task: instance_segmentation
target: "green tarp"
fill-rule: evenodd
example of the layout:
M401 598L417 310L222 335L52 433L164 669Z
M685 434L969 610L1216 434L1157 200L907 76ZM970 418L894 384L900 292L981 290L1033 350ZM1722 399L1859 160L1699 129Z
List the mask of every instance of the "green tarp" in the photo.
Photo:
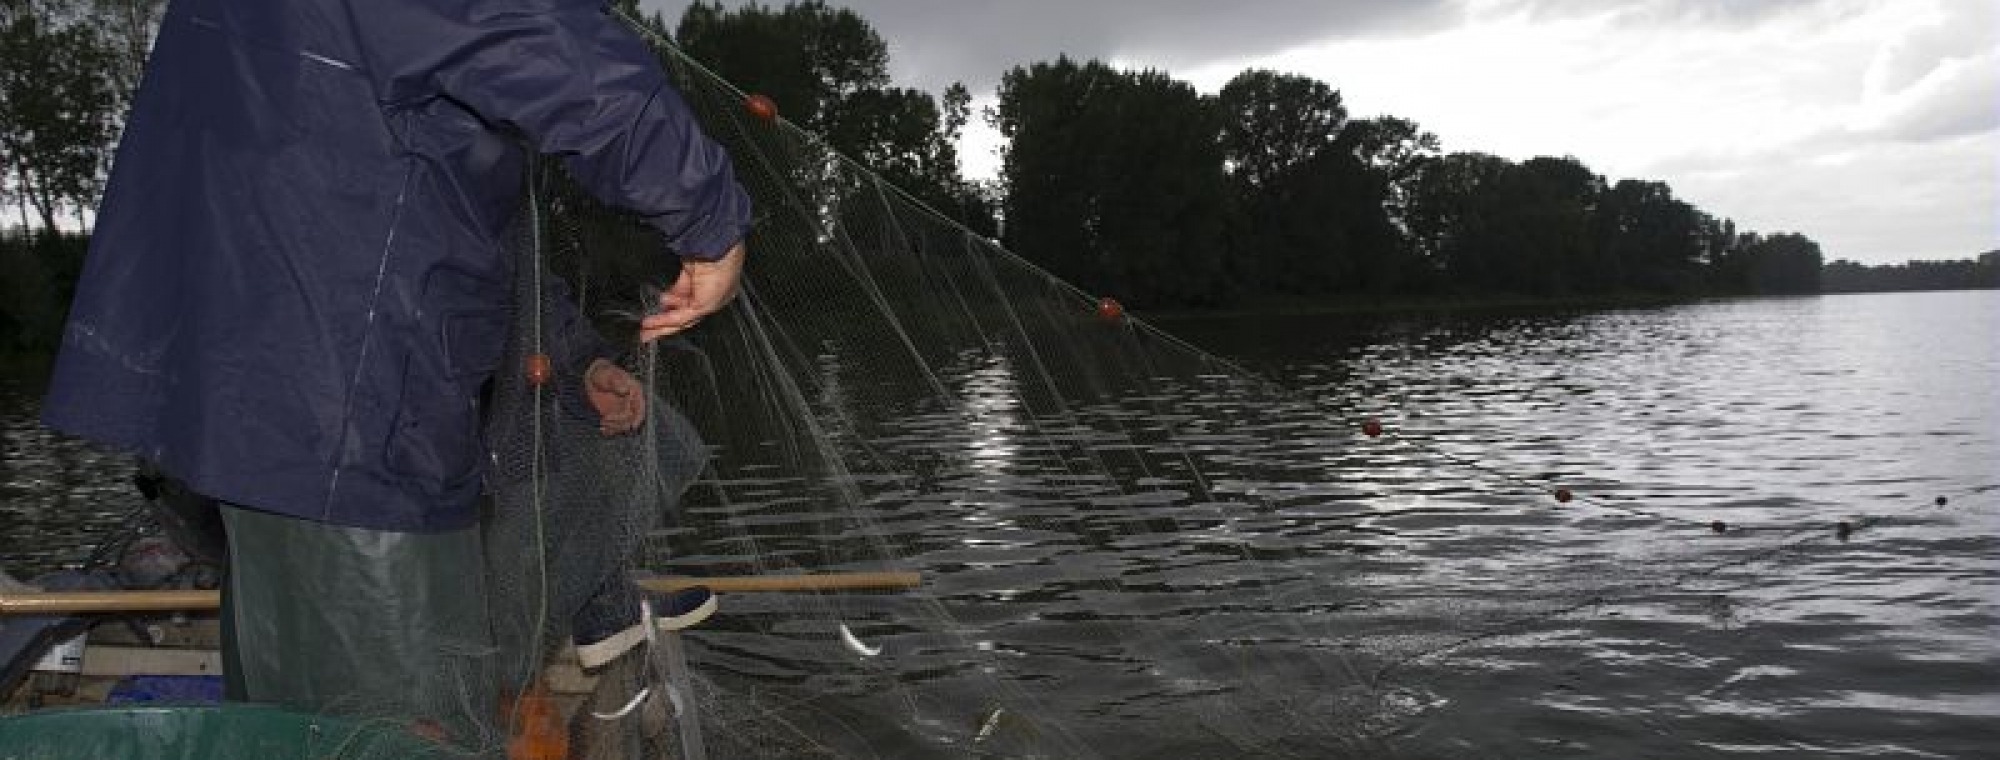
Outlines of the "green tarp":
M431 759L462 757L449 749L404 731L404 727L381 721L358 721L298 713L261 705L230 704L226 705L113 707L48 710L0 718L0 760L325 760L331 758L367 758L376 760Z

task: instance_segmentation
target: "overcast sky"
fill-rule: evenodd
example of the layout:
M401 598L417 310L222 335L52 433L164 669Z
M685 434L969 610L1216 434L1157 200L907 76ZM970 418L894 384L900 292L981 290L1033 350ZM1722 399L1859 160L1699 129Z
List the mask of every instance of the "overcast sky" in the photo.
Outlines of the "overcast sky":
M888 41L895 83L934 92L962 80L986 107L1002 71L1066 53L1130 68L1160 68L1210 94L1245 68L1266 68L1314 77L1340 90L1353 116L1391 114L1411 118L1440 137L1447 151L1485 151L1520 161L1538 155L1573 155L1609 178L1663 179L1684 199L1749 231L1800 231L1820 242L1827 256L1871 263L1971 257L2000 243L2000 0L1265 0L828 0L856 10ZM996 173L998 136L981 127L967 136L965 163L975 177ZM676 22L686 0L645 0Z

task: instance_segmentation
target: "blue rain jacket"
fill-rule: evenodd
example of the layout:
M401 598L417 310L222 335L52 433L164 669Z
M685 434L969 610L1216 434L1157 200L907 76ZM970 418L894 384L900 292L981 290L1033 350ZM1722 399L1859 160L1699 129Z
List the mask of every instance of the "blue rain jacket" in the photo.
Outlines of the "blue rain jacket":
M501 361L514 266L502 254L501 232L519 207L529 150L562 156L571 174L602 200L635 213L662 233L666 249L691 258L717 258L744 235L751 209L723 151L700 131L647 46L596 2L571 0L174 0L167 12L116 158L43 412L48 425L144 456L205 494L242 505L346 526L418 532L472 525L485 455L478 437L478 389Z

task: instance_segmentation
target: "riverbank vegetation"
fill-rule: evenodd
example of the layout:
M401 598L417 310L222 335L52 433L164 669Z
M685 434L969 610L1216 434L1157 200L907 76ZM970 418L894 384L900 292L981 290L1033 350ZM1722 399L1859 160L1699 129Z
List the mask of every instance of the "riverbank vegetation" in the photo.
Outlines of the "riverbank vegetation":
M1059 59L1018 65L1002 73L995 108L975 114L968 88L954 84L939 96L890 84L888 45L860 15L818 2L794 2L781 7L694 5L673 25L656 15L643 21L723 76L778 103L783 115L928 204L1090 292L1112 296L1141 311L1411 303L1599 302L1888 289L1997 287L1995 257L1879 267L1825 261L1819 245L1800 231L1751 231L1678 197L1665 181L1602 176L1577 157L1547 156L1518 161L1479 152L1444 151L1442 138L1394 114L1355 119L1335 85L1275 70L1246 70L1209 95L1161 70L1123 70L1098 60ZM120 120L136 84L162 0L0 0L0 206L18 212L18 228L0 239L6 283L0 309L0 352L44 352L53 345L86 242L81 234L109 166ZM994 181L967 181L957 152L960 134L972 118L986 118L1003 135L1001 175Z

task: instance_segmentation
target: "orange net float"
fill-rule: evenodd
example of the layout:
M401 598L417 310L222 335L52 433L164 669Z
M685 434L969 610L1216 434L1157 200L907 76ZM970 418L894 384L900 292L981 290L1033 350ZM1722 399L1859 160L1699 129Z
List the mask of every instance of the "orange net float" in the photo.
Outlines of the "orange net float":
M1563 488L1558 488L1553 493L1555 500L1560 503L1568 503L1572 501L1574 497L1573 493L1569 489Z
M744 99L744 108L752 115L763 121L773 121L777 114L777 106L772 99L762 93L752 93Z
M1361 427L1362 432L1369 437L1379 437L1384 431L1383 425L1377 420L1373 419L1367 419L1362 422Z
M566 725L555 700L542 685L537 684L521 695L514 703L514 713L507 748L507 760L566 760L570 753L569 738Z
M546 354L536 353L528 355L525 359L524 375L531 386L538 387L545 385L551 377L552 371L550 359Z
M1103 296L1097 304L1097 314L1099 318L1109 322L1116 322L1124 316L1124 308L1120 302L1113 298Z

